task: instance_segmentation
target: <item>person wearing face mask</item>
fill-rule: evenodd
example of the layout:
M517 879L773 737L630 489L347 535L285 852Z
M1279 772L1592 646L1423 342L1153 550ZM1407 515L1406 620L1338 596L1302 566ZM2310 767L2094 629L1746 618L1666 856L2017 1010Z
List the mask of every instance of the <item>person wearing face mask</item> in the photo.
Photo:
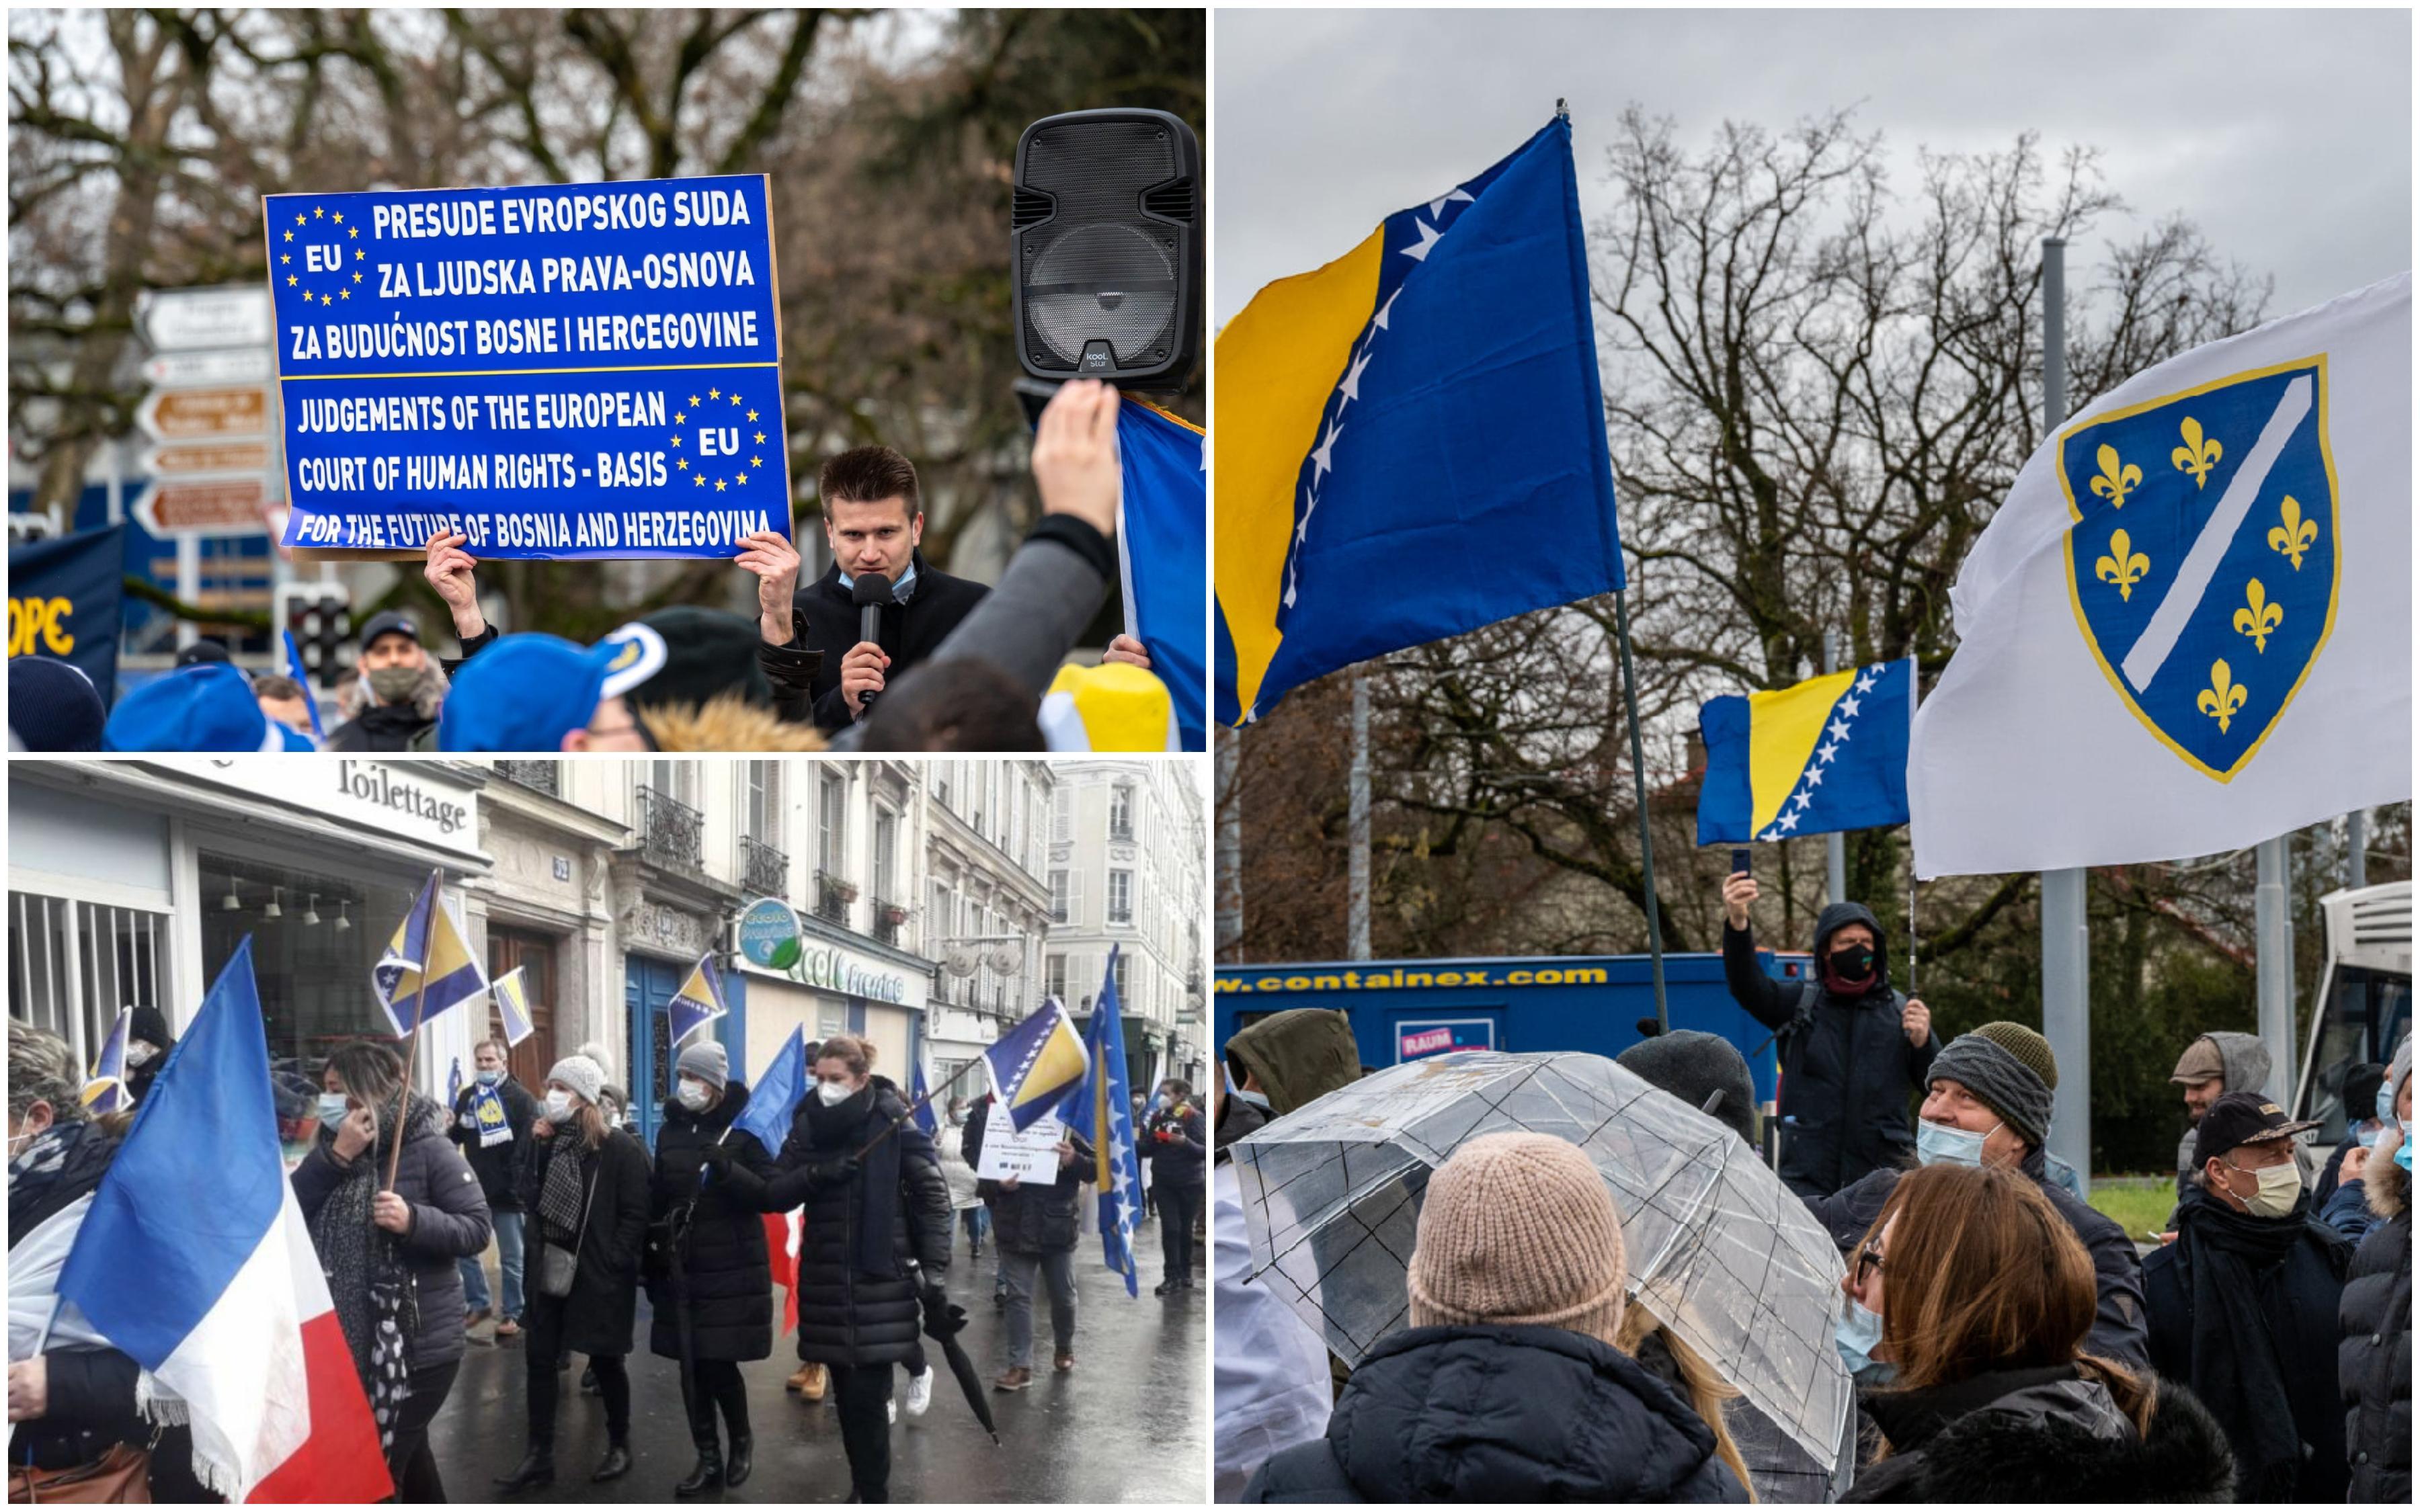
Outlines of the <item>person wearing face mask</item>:
M2386 1100L2382 1095L2386 1067L2374 1063L2359 1063L2347 1068L2341 1086L2341 1099L2347 1119L2344 1137L2320 1165L2312 1191L2314 1206L2324 1213L2339 1184L2343 1160L2352 1149L2370 1149L2379 1141L2391 1117L2381 1117L2377 1109Z
M1858 1381L1861 1438L1874 1453L1843 1500L1854 1503L2219 1503L2231 1499L2234 1457L2219 1423L2180 1384L2095 1355L2087 1338L2096 1310L2093 1265L2036 1180L2008 1164L1943 1164L1910 1173L1894 1189L1878 1222L1860 1241L1843 1288L1838 1350Z
M1258 1467L1278 1450L1322 1436L1332 1410L1333 1394L1327 1351L1320 1335L1255 1278L1242 1209L1240 1180L1228 1147L1264 1125L1269 1115L1266 1096L1236 1090L1222 1060L1217 1069L1212 1198L1212 1278L1217 1321L1214 1339L1214 1499L1222 1503L1236 1501Z
M1073 1350L1077 1299L1072 1259L1080 1226L1081 1187L1096 1173L1095 1152L1090 1144L1069 1130L1057 1146L1058 1175L1047 1184L1028 1183L1016 1178L979 1180L983 1196L993 1205L1000 1252L1006 1268L1009 1294L1006 1314L1007 1364L992 1389L1002 1392L1022 1391L1032 1385L1033 1304L1037 1279L1048 1288L1054 1341L1054 1368L1063 1375L1076 1366ZM979 1165L992 1110L988 1105L972 1116L965 1134L970 1164Z
M310 1232L352 1361L379 1423L399 1502L442 1503L447 1498L428 1441L428 1427L446 1398L465 1351L465 1317L458 1260L484 1251L492 1230L489 1210L477 1180L447 1136L444 1109L415 1091L406 1096L403 1061L385 1045L359 1041L337 1048L322 1066L321 1134L290 1176L293 1196Z
M2340 1304L2336 1362L2350 1472L2350 1502L2410 1504L2412 1498L2412 1245L2410 1191L2412 1044L2408 1035L2381 1078L2373 1105L2382 1132L2374 1144L2349 1151L2336 1202L2362 1203L2372 1219L2349 1266Z
M125 1082L130 1100L139 1106L177 1042L163 1012L154 1005L134 1005L131 1018L126 1057L127 1072Z
M945 1308L952 1220L947 1187L930 1139L916 1126L895 1084L872 1072L873 1048L854 1035L833 1035L817 1046L812 1094L802 1099L769 1180L764 1180L716 1146L707 1154L716 1178L752 1196L761 1211L783 1212L803 1205L798 1273L799 1356L829 1367L855 1501L888 1501L893 1366L924 1363L919 1337L925 1310Z
M1905 1111L1911 1095L1926 1085L1930 1066L1941 1048L1925 1004L1892 990L1882 924L1862 903L1838 903L1824 908L1815 921L1812 968L1804 981L1776 980L1760 964L1748 914L1759 888L1748 872L1737 872L1723 885L1725 982L1737 1004L1776 1034L1781 1064L1779 1175L1786 1185L1806 1199L1825 1197L1881 1167L1903 1167L1916 1151Z
M525 1330L529 1443L521 1462L494 1482L506 1493L552 1484L560 1361L568 1352L586 1353L597 1376L610 1444L590 1480L612 1481L629 1471L630 1395L626 1358L632 1346L636 1294L649 1212L649 1161L639 1142L609 1123L600 1104L606 1073L594 1058L577 1053L557 1062L547 1077L541 1115L534 1123L517 1180L524 1210L533 1215ZM549 1279L568 1268L568 1289L557 1295Z
M482 1041L473 1050L474 1079L456 1099L449 1134L477 1178L491 1214L502 1285L502 1314L494 1315L482 1256L466 1256L460 1265L466 1305L466 1327L473 1327L495 1315L497 1338L518 1337L524 1306L524 1215L516 1188L518 1167L538 1113L538 1102L505 1068L510 1046L498 1037Z
M2151 1365L2164 1376L2187 1383L2217 1420L2235 1450L2242 1501L2341 1502L2349 1485L2336 1360L2339 1305L2352 1246L2315 1217L2293 1154L2292 1138L2316 1121L2293 1121L2257 1092L2228 1092L2216 1099L2200 1119L2195 1152L2199 1175L2178 1211L2178 1238L2144 1260Z
M1190 1085L1181 1078L1170 1078L1159 1084L1146 1126L1139 1133L1137 1151L1151 1167L1151 1180L1158 1208L1163 1256L1163 1279L1155 1288L1156 1296L1192 1289L1193 1229L1202 1211L1206 1146L1202 1114L1193 1103Z
M729 1074L727 1051L719 1041L698 1039L677 1055L675 1095L665 1103L656 1145L647 1261L648 1292L654 1307L649 1347L657 1355L681 1363L684 1403L699 1459L674 1489L679 1497L746 1483L752 1465L752 1437L739 1363L770 1357L772 1339L771 1287L766 1229L754 1201L733 1182L706 1176L709 1149L720 1162L745 1166L761 1180L773 1175L770 1158L754 1137L733 1127L749 1103L749 1088Z
M401 751L434 748L435 728L450 685L440 664L423 649L417 622L401 610L385 610L372 616L364 626L357 666L362 677L350 697L359 701L350 718L329 734L327 748L340 751Z
M2081 1200L2048 1172L2044 1149L2059 1072L2046 1040L2029 1026L1996 1021L1953 1040L1932 1061L1917 1128L1918 1159L1923 1165L2001 1165L2014 1167L2035 1182L2092 1258L2099 1300L2088 1345L2092 1353L2139 1369L2149 1363L2138 1251L2120 1225ZM1872 1224L1904 1172L1889 1167L1872 1172L1833 1196L1807 1203L1846 1253Z

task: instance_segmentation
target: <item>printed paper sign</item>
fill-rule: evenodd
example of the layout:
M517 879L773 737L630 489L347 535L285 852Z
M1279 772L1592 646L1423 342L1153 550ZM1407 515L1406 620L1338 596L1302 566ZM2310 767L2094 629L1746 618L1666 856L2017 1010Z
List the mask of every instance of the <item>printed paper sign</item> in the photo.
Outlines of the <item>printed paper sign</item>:
M1000 1180L1014 1176L1021 1181L1050 1182L1057 1180L1060 1166L1055 1146L1066 1137L1062 1120L1055 1115L1047 1116L1019 1134L994 1106L995 1117L987 1121L976 1173L979 1179Z
M474 558L732 557L746 533L789 528L789 483L781 387L779 303L766 177L743 176L601 184L267 196L265 213L291 514L282 538L287 547L416 555L438 532L461 532Z

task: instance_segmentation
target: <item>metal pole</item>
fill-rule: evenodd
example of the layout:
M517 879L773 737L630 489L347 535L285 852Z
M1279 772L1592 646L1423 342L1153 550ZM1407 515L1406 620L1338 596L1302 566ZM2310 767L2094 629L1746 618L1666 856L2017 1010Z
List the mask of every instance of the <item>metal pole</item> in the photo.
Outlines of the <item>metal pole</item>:
M1653 998L1659 1030L1669 1030L1657 895L1652 866L1652 846L1632 653L1626 605L1626 591L1618 589L1614 594L1623 695L1629 722L1635 794L1641 841L1642 891L1648 930Z
M1826 863L1827 904L1835 904L1847 901L1845 874L1845 834L1837 829L1826 835ZM1838 671L1840 652L1838 632L1828 627L1823 634L1823 671L1827 674Z
M2285 837L2261 841L2257 847L2256 910L2257 1029L2272 1057L2270 1083L2262 1090L2280 1096L2296 1086L2292 965L2288 897L2290 860Z
M197 536L186 532L176 537L177 591L179 601L190 606L197 603L199 598L201 543ZM175 643L178 650L190 647L199 639L198 629L193 621L180 618L176 622Z
M2049 1133L2050 1151L2074 1167L2089 1191L2091 1165L2090 1024L2086 873L2081 868L2042 872L2040 879L2044 1032L2059 1072L2058 1113ZM2047 237L2042 243L2044 433L2046 440L2067 417L2067 380L2064 336L2064 239Z
M2347 851L2344 872L2344 886L2348 888L2360 888L2366 886L2366 853L2367 830L2366 810L2358 810L2347 815Z
M1218 958L1232 963L1236 959L1243 932L1243 893L1240 872L1240 816L1236 792L1239 763L1240 731L1223 728L1218 732L1217 855L1217 927Z
M1366 673L1357 672L1353 680L1352 747L1349 783L1349 847L1348 959L1365 961L1371 958L1370 926L1371 872L1369 737L1369 685Z

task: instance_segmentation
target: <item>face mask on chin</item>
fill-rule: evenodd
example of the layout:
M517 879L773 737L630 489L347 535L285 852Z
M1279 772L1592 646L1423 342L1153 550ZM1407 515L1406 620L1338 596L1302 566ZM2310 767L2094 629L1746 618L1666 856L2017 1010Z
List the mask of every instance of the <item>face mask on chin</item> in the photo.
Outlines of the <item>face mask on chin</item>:
M477 1083L483 1087L493 1087L500 1084L504 1074L501 1070L480 1070L476 1075Z

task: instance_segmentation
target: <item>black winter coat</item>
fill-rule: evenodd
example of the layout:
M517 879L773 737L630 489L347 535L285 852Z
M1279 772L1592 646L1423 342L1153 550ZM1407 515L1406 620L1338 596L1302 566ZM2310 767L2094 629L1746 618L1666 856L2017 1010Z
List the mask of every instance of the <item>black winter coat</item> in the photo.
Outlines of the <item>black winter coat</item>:
M447 1137L437 1105L415 1095L411 1105L420 1116L407 1125L392 1189L410 1205L412 1222L397 1242L398 1252L411 1273L418 1326L411 1338L411 1360L414 1370L458 1361L465 1351L465 1300L458 1260L484 1252L492 1232L492 1217L476 1178ZM325 1129L291 1175L296 1204L308 1223L348 1176L333 1156L334 1134ZM383 1163L387 1151L374 1144L355 1159ZM383 1187L382 1167L369 1179Z
M1095 1150L1071 1130L1066 1136L1077 1151L1077 1159L1048 1186L1021 1181L1014 1191L992 1180L978 1180L978 1193L991 1211L995 1241L1002 1251L1039 1254L1068 1252L1076 1247L1079 1231L1082 1185L1095 1175ZM961 1137L968 1165L978 1166L994 1100L986 1099L970 1108Z
M1861 1393L1861 1403L1892 1444L1892 1456L1862 1470L1844 1501L1854 1503L1997 1503L2022 1505L2085 1502L2121 1505L2148 1503L2225 1503L2233 1497L2232 1450L2217 1424L2190 1393L2172 1381L2160 1381L2149 1434L2139 1434L2100 1384L2080 1380L2072 1365L1986 1374L1942 1388Z
M367 705L356 717L328 733L326 748L334 751L402 752L426 748L419 742L436 729L437 718L421 715L415 703Z
M916 576L912 594L907 605L882 608L877 645L892 659L884 673L887 687L896 687L903 674L927 658L990 590L985 585L938 571L916 550L912 557ZM840 686L840 667L846 653L860 641L860 610L840 580L837 563L794 595L793 608L797 634L790 646L823 654L814 680L814 721L827 732L845 730L854 722Z
M516 1183L521 1150L530 1143L530 1128L541 1111L537 1100L508 1073L497 1086L512 1139L491 1146L483 1146L473 1110L477 1088L466 1088L456 1101L449 1136L460 1147L465 1159L478 1180L491 1211L521 1211Z
M1381 1340L1346 1382L1323 1438L1285 1449L1262 1464L1242 1495L1254 1503L1481 1502L1745 1503L1748 1490L1716 1455L1713 1432L1684 1401L1637 1362L1595 1338L1545 1326L1460 1326L1407 1328Z
M2372 1229L2360 1244L2350 1266L2340 1304L2341 1336L2337 1355L2341 1396L2346 1410L2345 1442L2350 1462L2350 1502L2409 1504L2412 1500L2412 1216L2408 1205Z
M1205 1179L1204 1119L1200 1106L1188 1101L1178 1108L1153 1111L1138 1139L1137 1155L1152 1164L1152 1183L1176 1187L1202 1187Z
M917 1351L922 1315L915 1267L928 1286L944 1282L950 1259L953 1218L948 1191L932 1141L911 1119L895 1083L872 1076L864 1104L826 1110L813 1095L801 1101L768 1181L735 1164L730 1173L735 1185L750 1192L763 1211L783 1212L802 1206L798 1283L799 1357L805 1362L848 1365L906 1362ZM864 1149L859 1171L845 1181L832 1180L829 1164Z
M566 1127L546 1140L530 1139L524 1148L517 1188L531 1220L525 1238L529 1308L560 1307L564 1310L563 1350L582 1354L618 1356L631 1352L637 1289L649 1211L649 1160L643 1146L628 1134L613 1128L597 1150L582 1150L575 1129ZM580 1182L586 1198L587 1217L577 1242L579 1258L572 1291L564 1299L546 1298L536 1290L540 1244L546 1226L537 1207L548 1158L578 1158L581 1162Z
M1813 970L1820 973L1829 937L1846 923L1864 923L1876 934L1875 984L1854 1000L1838 997L1817 977L1806 1014L1798 1012L1808 984L1773 980L1758 964L1752 933L1724 926L1724 972L1730 994L1743 1009L1777 1033L1782 1074L1779 1114L1783 1128L1778 1175L1801 1197L1827 1196L1878 1168L1911 1165L1915 1150L1909 1099L1925 1088L1929 1068L1942 1047L1935 1034L1921 1047L1912 1046L1900 1024L1906 998L1890 987L1888 941L1874 915L1859 903L1827 905L1816 920Z
M680 1358L679 1296L687 1296L692 1360L751 1361L768 1358L771 1351L771 1283L765 1224L752 1190L718 1176L700 1181L705 1152L720 1141L735 1165L744 1165L761 1180L773 1175L773 1165L752 1134L726 1132L749 1103L749 1088L734 1078L719 1102L701 1115L670 1099L658 1134L651 1194L647 1283L653 1308L649 1349L660 1357ZM680 1274L677 1291L673 1272L676 1257Z

